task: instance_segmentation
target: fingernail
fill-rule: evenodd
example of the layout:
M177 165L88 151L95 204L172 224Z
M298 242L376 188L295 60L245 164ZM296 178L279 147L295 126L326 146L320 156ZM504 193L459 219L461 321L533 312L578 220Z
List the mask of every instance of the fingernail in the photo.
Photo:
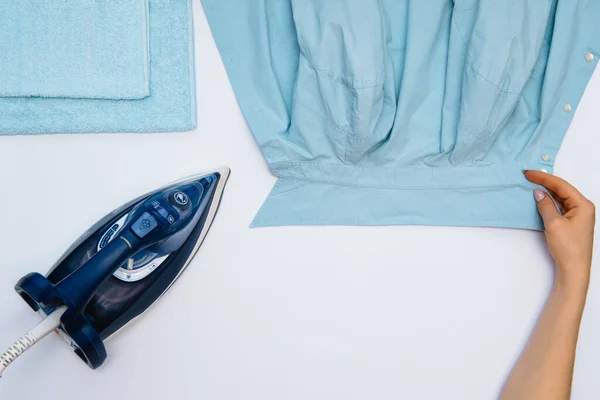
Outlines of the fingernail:
M537 203L543 200L546 196L545 192L541 190L537 189L535 189L534 192L534 197Z

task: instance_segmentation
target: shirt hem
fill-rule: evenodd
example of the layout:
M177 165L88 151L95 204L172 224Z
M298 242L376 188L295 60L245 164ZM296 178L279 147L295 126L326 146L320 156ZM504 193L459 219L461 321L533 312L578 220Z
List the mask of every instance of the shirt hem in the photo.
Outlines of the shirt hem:
M532 192L537 186L527 181L519 164L464 168L414 168L387 170L379 168L367 169L348 166L308 163L286 163L272 168L279 179L253 221L250 227L263 227L301 225L361 225L365 226L414 225L511 228L534 230L544 230ZM327 176L336 176L335 180L327 180Z

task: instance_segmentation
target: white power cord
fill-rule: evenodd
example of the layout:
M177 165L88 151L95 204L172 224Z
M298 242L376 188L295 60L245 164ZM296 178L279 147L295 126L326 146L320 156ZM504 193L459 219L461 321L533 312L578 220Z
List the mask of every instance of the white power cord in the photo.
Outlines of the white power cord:
M60 320L62 316L67 309L64 305L59 307L55 310L32 329L20 338L10 347L6 351L0 355L0 378L2 373L11 363L28 349L56 329L60 327Z

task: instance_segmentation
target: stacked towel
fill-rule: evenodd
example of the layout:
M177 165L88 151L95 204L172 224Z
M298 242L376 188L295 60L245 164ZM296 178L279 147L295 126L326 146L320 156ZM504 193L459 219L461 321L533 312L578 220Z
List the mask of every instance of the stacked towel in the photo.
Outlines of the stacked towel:
M147 0L92 0L75 2L38 0L2 0L0 6L0 97L25 97L29 96L54 97L121 99L139 99L149 96L147 29Z
M87 132L147 132L192 130L195 125L195 98L192 38L193 34L191 0L84 0L73 2L62 0L1 0L0 5L0 105L0 134L78 133Z

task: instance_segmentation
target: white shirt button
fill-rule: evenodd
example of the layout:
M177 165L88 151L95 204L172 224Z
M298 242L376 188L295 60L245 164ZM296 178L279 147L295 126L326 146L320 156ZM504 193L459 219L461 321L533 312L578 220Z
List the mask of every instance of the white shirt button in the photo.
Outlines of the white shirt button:
M543 169L538 170L541 172L546 173L549 172L547 170L542 168Z
M572 106L569 104L565 104L563 108L564 111L568 113L572 111Z
M541 157L544 162L549 162L551 159L550 155L546 154L543 154Z
M590 53L587 53L585 56L585 58L587 62L591 62L594 61L594 54Z

